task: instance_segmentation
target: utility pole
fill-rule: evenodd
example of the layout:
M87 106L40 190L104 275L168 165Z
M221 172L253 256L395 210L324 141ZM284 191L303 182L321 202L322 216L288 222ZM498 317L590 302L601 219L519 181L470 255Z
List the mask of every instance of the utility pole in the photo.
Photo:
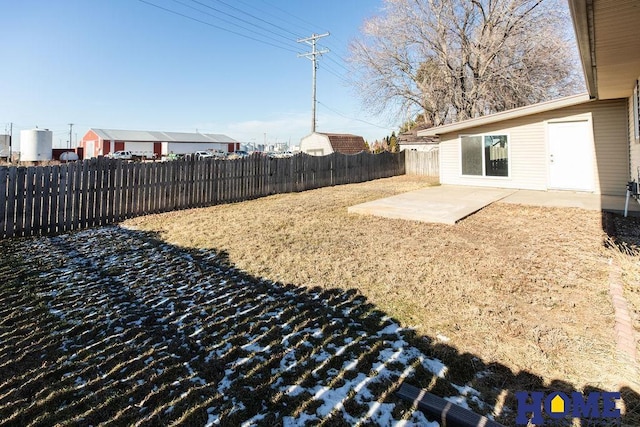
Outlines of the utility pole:
M12 134L13 124L11 121L10 126L9 145L9 161L11 164L12 160Z
M70 128L69 131L69 147L67 148L71 148L72 144L72 131L73 123L69 123Z
M297 40L298 43L306 43L312 46L312 51L304 54L298 54L298 57L306 57L312 61L312 122L311 131L313 134L316 130L316 80L317 60L317 56L329 52L329 49L316 50L316 43L319 38L325 37L330 35L329 32L322 34L312 34L312 36L307 38Z

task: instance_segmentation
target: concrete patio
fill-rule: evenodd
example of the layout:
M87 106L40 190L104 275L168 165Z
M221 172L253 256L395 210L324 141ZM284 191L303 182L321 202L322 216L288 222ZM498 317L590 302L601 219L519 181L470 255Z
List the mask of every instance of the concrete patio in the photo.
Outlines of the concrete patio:
M504 189L495 188L442 185L418 190L349 207L347 212L379 216L389 218L411 220L436 223L453 224L485 207L490 204L497 202L523 205L612 211L620 213L624 211L625 197L619 196L611 196L569 191L539 191ZM629 200L629 211L631 215L640 215L640 204L634 199Z

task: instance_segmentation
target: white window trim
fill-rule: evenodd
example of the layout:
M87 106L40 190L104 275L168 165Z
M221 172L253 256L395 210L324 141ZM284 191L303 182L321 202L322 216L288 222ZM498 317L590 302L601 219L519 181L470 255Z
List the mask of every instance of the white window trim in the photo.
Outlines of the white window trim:
M508 180L512 180L511 142L511 137L509 132L487 132L485 133L461 134L458 135L458 165L459 177L467 179L498 180L503 181ZM508 175L504 177L502 176L486 176L486 167L484 147L484 137L491 135L505 135L507 138L507 149L508 171ZM482 151L482 175L466 175L462 173L462 137L473 137L476 136L482 137L483 150Z

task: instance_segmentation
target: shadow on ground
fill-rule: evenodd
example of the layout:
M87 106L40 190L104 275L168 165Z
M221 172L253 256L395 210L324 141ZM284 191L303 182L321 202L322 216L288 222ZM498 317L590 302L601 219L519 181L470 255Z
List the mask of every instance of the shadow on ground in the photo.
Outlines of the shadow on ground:
M609 238L605 245L611 247L615 247L621 252L628 255L640 255L640 216L629 216L625 218L622 214L603 212L602 217L603 230L605 231Z
M53 237L0 241L0 425L50 425L59 424L96 425L164 425L168 424L201 425L350 425L357 424L392 425L393 420L407 420L409 425L426 425L429 421L410 404L393 396L403 381L492 417L506 425L514 425L517 405L514 394L517 390L575 392L575 386L558 380L548 384L532 372L514 372L500 364L486 364L477 356L401 328L356 291L310 289L267 281L236 270L223 252L187 250L166 244L151 234L114 227L106 227ZM640 425L640 395L628 386L619 390L627 410L622 425Z

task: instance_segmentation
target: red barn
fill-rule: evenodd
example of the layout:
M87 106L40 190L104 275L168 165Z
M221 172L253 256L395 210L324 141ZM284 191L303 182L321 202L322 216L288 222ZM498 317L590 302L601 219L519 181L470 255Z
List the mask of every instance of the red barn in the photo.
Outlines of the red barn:
M197 151L216 150L227 152L238 151L241 143L223 134L211 134L151 131L140 131L105 129L96 129L92 128L84 135L80 144L84 158L103 156L116 151L126 150L141 154L146 153L153 153L158 159L171 153L178 154L189 154Z

